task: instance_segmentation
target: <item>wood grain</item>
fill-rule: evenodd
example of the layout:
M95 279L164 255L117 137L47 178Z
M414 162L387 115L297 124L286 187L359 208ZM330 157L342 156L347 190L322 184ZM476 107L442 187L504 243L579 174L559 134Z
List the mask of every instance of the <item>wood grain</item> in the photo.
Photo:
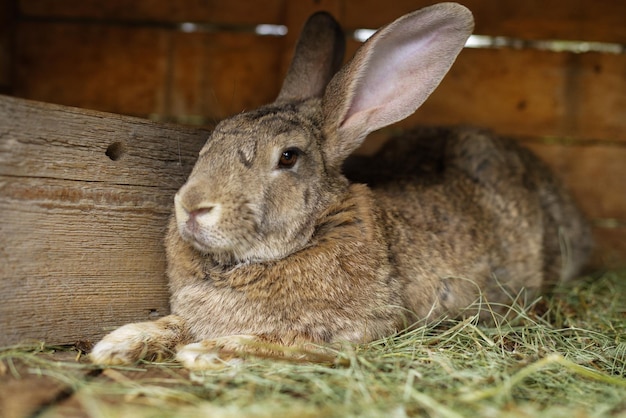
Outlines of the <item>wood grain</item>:
M171 60L172 71L171 84L168 95L171 99L171 107L166 115L180 121L190 116L205 123L211 124L245 109L252 109L274 100L280 87L281 81L278 75L281 55L284 45L284 39L272 37L260 37L246 33L173 33Z
M256 107L275 98L280 85L279 70L284 39L271 37L259 37L249 33L185 33L156 28L121 27L102 24L87 25L30 22L19 25L16 62L15 95L24 98L123 114L167 120L179 120L202 124L216 121L239 111Z
M0 4L0 94L9 94L12 84L12 71L13 65L15 12L14 7L14 3L10 1L1 1Z
M626 14L626 2L611 0L599 0L591 2L583 0L553 0L549 1L533 0L517 1L513 0L501 1L466 0L461 3L473 12L476 22L475 34L498 36L507 36L524 39L538 39L579 40L626 43L626 27L623 23L623 19ZM377 28L406 13L434 3L429 0L395 0L391 2L376 0L344 0L343 24L349 28Z
M622 268L626 267L626 226L623 224L612 227L606 227L596 226L593 230L594 239L597 247L594 253L593 260L593 265L597 267L606 268Z
M626 55L617 55L590 53L582 55L531 50L485 50L465 49L461 54L441 84L418 111L397 126L406 127L418 124L444 125L453 124L467 124L489 128L501 134L516 136L530 136L557 137L587 140L626 141ZM350 44L350 51L356 49L357 44Z
M530 141L524 144L546 161L563 180L587 215L592 219L612 219L619 220L626 225L626 145L615 146L560 144L554 144Z
M19 0L20 10L24 16L35 17L107 19L116 19L132 21L202 22L231 24L281 23L284 0L241 0L233 1L211 0L178 0L174 1L152 0L134 0L130 2L123 0L65 0L61 2L53 0Z
M208 133L134 118L26 101L0 96L0 261L0 346L31 340L42 340L54 344L97 339L110 329L130 321L146 320L168 314L168 296L162 240L174 193L184 181ZM123 144L115 162L106 155L112 144Z
M14 85L14 93L21 97L48 102L138 116L147 116L154 113L163 114L167 112L167 86L169 66L168 56L171 40L166 30L156 28L126 27L103 25L81 25L37 22L19 24L17 29L16 66Z
M20 26L15 91L20 97L112 112L209 125L229 115L267 103L276 97L291 55L291 38L258 37L248 33L180 33L151 28L136 29L97 25L84 27L68 24L27 23ZM419 111L400 125L431 124L471 124L489 128L503 134L519 136L549 136L626 142L626 55L591 53L581 54L528 50L498 49L479 50L469 49L462 52L444 81ZM350 41L347 53L352 54L360 44Z
M267 0L260 2L253 0L226 1L214 0L207 1L195 0L166 1L160 0L136 0L129 2L122 0L111 0L104 2L97 0L19 0L20 11L25 17L91 19L113 19L144 22L149 21L179 22L188 21L246 25L263 23L290 24L296 15L307 15L310 10L326 9L336 14L347 28L377 28L408 12L433 4L433 0L396 0L392 2L376 0ZM626 27L623 23L623 18L626 14L626 3L613 0L598 0L591 2L584 0L555 0L547 2L538 0L514 1L467 0L463 2L473 12L476 18L476 33L485 35L518 37L524 39L556 39L581 40L626 43Z

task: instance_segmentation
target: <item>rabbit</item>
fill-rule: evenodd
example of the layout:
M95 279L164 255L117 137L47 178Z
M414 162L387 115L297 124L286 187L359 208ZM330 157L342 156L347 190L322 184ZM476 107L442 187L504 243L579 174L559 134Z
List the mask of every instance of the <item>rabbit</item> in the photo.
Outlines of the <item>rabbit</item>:
M314 350L335 344L364 343L395 334L412 325L477 313L483 320L578 274L591 249L589 226L567 193L540 160L517 144L473 128L418 128L389 142L373 157L350 157L369 133L410 116L440 83L473 30L473 15L464 6L444 2L408 14L385 26L359 48L353 59L341 68L345 38L336 20L322 11L308 19L298 41L295 54L277 99L272 103L221 121L210 135L186 183L177 192L165 240L172 314L155 321L124 325L103 338L89 354L94 364L131 364L145 358L165 358L173 355L188 368L209 368L236 359L227 353L291 353L290 349Z

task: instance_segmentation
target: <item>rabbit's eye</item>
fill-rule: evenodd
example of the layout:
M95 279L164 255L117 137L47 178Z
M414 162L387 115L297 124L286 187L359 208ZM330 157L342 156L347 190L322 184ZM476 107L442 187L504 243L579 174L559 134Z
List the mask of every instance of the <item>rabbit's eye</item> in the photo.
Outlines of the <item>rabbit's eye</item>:
M299 150L295 149L285 149L281 154L278 163L278 169L288 169L293 167L296 163L300 154Z

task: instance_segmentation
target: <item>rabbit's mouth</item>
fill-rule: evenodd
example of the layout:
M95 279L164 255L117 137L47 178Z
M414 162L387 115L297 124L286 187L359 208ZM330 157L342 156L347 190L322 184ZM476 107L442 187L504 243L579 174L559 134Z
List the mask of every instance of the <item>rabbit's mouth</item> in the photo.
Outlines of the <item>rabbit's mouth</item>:
M226 211L223 205L219 203L206 201L196 205L191 209L186 205L178 193L175 199L175 214L179 233L182 238L200 252L204 254L213 253L229 253L247 251L252 244L255 233L254 222L250 222L249 218L245 217L235 228L224 221Z
M259 242L259 237L254 227L246 228L241 228L241 224L236 228L230 228L226 225L220 225L220 222L213 222L211 218L216 216L214 214L198 215L192 214L188 216L177 217L179 233L182 239L194 247L196 250L205 255L220 255L219 259L225 257L231 260L246 260L251 258L251 252L254 252L255 243Z

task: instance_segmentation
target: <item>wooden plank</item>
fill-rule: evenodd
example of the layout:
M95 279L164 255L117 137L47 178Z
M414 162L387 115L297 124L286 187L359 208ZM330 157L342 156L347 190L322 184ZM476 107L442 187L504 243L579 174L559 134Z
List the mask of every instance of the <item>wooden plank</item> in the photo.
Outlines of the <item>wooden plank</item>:
M626 3L622 1L608 0L598 0L591 2L584 0L558 0L544 1L538 0L487 2L479 0L470 0L464 3L474 12L477 17L476 33L499 36L508 36L529 39L576 40L608 42L626 44L626 28L623 22L626 15Z
M592 219L602 220L609 219L618 220L626 226L626 144L613 146L593 144L584 145L553 144L537 142L525 142L524 145L529 148L542 158L563 180L565 184L571 191L585 213Z
M622 268L626 267L626 227L622 225L613 227L602 227L598 226L593 229L593 234L596 245L592 261L592 266L604 268Z
M245 109L251 109L274 100L280 87L278 74L283 46L282 40L272 37L260 37L245 33L177 33L173 35L172 69L171 102L171 109L168 115L180 120L191 116L192 120L200 120L210 124Z
M11 0L0 1L0 94L6 94L10 92L12 87L12 72L14 44L14 33L15 29L14 24L16 11L15 10L15 2Z
M398 125L404 127L420 124L440 125L467 124L489 128L499 133L514 136L547 136L613 141L626 141L626 77L626 55L615 55L592 53L581 55L531 50L485 50L467 49L462 52L454 65L439 87L418 111ZM356 44L351 44L352 51Z
M124 20L182 22L186 21L233 24L281 23L284 0L265 0L261 2L254 0L223 1L219 0L180 0L174 1L152 0L134 0L130 2L123 0L65 0L60 2L55 0L19 0L20 9L22 14L27 17L64 18L117 19Z
M116 19L132 21L157 21L172 22L195 21L227 24L292 23L289 14L297 13L298 9L305 11L321 7L326 8L333 12L337 9L341 10L342 23L349 28L376 28L390 22L403 14L431 4L432 0L397 0L390 2L374 0L272 0L261 2L253 0L241 0L233 2L214 0L210 1L186 0L171 2L160 0L137 0L130 3L122 0L115 0L104 2L97 0L19 0L21 14L27 17L105 19ZM526 39L566 39L626 43L626 29L622 19L626 14L626 6L623 2L611 0L599 0L592 2L581 0L554 0L547 2L538 0L487 2L479 0L467 0L463 3L472 10L476 17L476 33L495 36L508 36Z
M167 109L166 87L168 74L168 55L170 39L168 31L149 28L135 28L101 25L81 25L54 23L29 22L19 24L17 31L15 82L15 95L30 99L132 115L145 116L155 113L164 114Z
M623 21L626 14L626 2L611 0L599 0L591 2L584 0L553 0L549 1L533 0L518 1L514 0L498 1L466 0L461 2L474 13L476 24L475 34L498 36L506 36L524 39L535 39L579 40L622 43L626 43L626 26ZM390 22L401 15L434 3L430 0L396 0L389 2L374 0L344 0L344 19L341 23L350 29L363 28L377 28Z
M145 117L152 116L167 120L171 119L195 122L215 121L244 109L256 107L274 99L280 86L277 73L279 68L283 44L279 38L260 37L247 33L192 33L172 32L160 29L132 28L107 25L88 25L37 23L30 22L20 25L16 95L30 99Z
M44 340L50 344L72 343L79 340L97 340L108 330L127 322L155 318L169 313L162 240L174 193L184 181L209 133L127 117L26 101L0 96L0 330L0 346L30 340Z
M142 116L155 115L163 119L216 121L226 116L274 100L292 52L283 52L282 39L258 37L248 34L187 34L148 29L135 30L97 25L84 34L76 25L22 24L16 93L22 97ZM519 136L541 135L626 142L626 119L623 111L626 107L626 55L557 53L531 50L465 50L435 93L415 115L403 122L403 126L418 124L470 124L487 127L504 134ZM348 47L352 53L359 44L351 41Z

